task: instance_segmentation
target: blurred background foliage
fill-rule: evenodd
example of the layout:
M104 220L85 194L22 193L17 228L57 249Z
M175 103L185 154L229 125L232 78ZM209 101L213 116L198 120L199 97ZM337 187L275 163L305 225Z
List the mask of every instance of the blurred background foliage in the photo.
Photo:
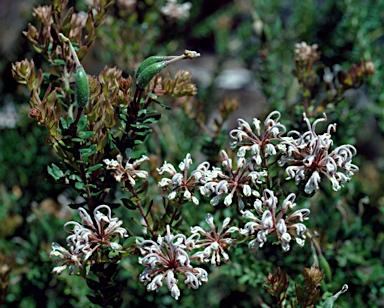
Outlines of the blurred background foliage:
M294 44L303 41L318 44L323 65L320 69L335 72L361 60L373 61L377 72L360 88L347 90L345 99L326 108L329 121L338 123L335 144L354 143L358 149L357 162L360 170L351 183L337 193L326 187L307 203L311 210L310 228L321 236L317 239L333 275L321 286L325 295L337 292L345 282L349 285L348 293L337 300L338 307L384 307L384 197L383 193L384 145L384 93L383 86L384 2L371 0L300 0L255 0L215 1L193 0L189 17L178 19L164 15L161 10L167 1L141 0L117 0L106 21L97 31L98 38L90 54L82 62L88 74L98 74L105 65L119 67L127 74L132 74L138 63L152 54L174 54L187 48L201 53L202 57L189 63L183 62L170 68L170 74L183 67L190 70L198 87L198 95L194 98L164 102L172 108L164 113L150 140L143 146L152 156L151 170L160 166L163 160L179 163L189 151L197 164L204 159L213 160L219 148L228 148L227 130L234 127L237 117L263 119L264 115L276 109L282 113L285 124L302 116L300 85L292 74L294 63ZM43 1L1 0L0 68L0 294L6 294L4 307L88 307L86 281L64 274L58 277L51 275L52 263L48 256L52 241L64 242L63 223L78 216L66 206L75 196L71 192L52 184L45 167L56 159L48 145L44 143L44 129L28 118L28 98L23 87L17 85L11 75L11 62L33 57L37 67L42 61L21 33L32 19L32 6L47 4ZM184 288L182 299L176 303L163 288L157 293L147 293L138 279L140 271L136 256L124 260L119 276L124 289L124 305L132 308L146 303L158 306L209 307L256 307L273 300L261 286L268 274L274 272L278 266L296 282L302 281L303 268L313 264L312 252L308 242L302 250L295 246L284 255L277 246L268 245L255 255L245 252L246 247L237 247L231 251L231 262L211 271L208 284L196 291ZM191 205L186 220L192 223L203 221L206 212L213 209L202 203L198 209ZM77 11L86 10L87 2L70 1ZM123 208L118 215L129 226L131 219ZM235 214L225 208L217 218ZM290 284L288 294L294 295L294 283ZM324 94L325 89L318 89L319 96Z

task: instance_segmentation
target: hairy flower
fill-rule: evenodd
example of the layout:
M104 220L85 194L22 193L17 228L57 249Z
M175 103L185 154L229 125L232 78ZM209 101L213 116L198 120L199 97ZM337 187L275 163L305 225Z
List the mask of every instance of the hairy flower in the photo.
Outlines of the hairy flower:
M90 259L97 249L109 248L113 250L121 250L122 246L118 243L118 239L128 237L127 230L121 227L122 221L117 218L111 218L111 209L106 205L99 205L93 212L93 219L83 207L78 209L79 214L82 219L81 223L73 221L67 222L64 226L64 230L71 234L66 239L69 248L68 250L55 243L52 244L52 251L50 254L51 257L59 257L58 262L61 262L61 265L54 268L53 272L58 274L68 266L71 275L77 266L80 270L86 262ZM107 209L107 215L103 214L100 210ZM71 229L67 226L73 226Z
M226 263L229 259L229 257L225 250L229 247L236 244L236 240L231 238L232 233L240 231L238 227L229 227L230 218L225 219L221 228L217 231L215 224L214 224L212 215L207 214L205 219L207 223L210 227L210 231L206 231L199 226L191 227L191 232L194 234L200 234L205 238L196 240L194 248L204 248L204 250L197 252L191 256L191 259L197 259L205 263L210 261L213 266L220 265L221 257Z
M267 117L264 122L263 132L261 126L261 121L255 118L253 120L253 130L250 124L242 119L238 119L238 128L230 131L230 137L235 140L231 145L232 148L239 147L237 154L238 160L237 165L242 166L246 162L245 158L247 153L250 151L251 155L251 159L255 167L260 165L263 159L276 154L275 145L271 142L280 140L280 136L285 133L286 129L285 126L278 122L281 116L278 111L272 111Z
M72 275L76 271L81 270L83 267L82 259L83 253L81 250L75 250L74 246L70 246L68 250L61 246L57 243L53 242L52 245L52 250L50 254L51 258L55 257L60 258L56 262L62 264L53 268L52 273L59 274L68 267L69 269L69 274Z
M221 155L223 159L222 164L227 170L229 172L225 173L216 167L211 171L206 172L205 183L200 189L201 194L205 196L210 196L213 192L215 195L210 202L213 206L217 205L222 197L225 196L224 203L226 206L230 206L233 201L233 197L236 195L238 202L238 206L241 211L244 207L244 199L248 199L251 196L259 196L259 192L251 187L262 183L261 178L266 175L266 171L253 171L251 160L237 169L237 170L232 167L232 161L224 150L222 150Z
M163 285L163 280L165 279L166 284L172 296L177 300L180 295L180 290L178 286L178 273L185 277L184 283L190 288L198 289L201 284L208 282L207 273L203 268L193 267L190 263L190 259L187 250L191 250L194 246L195 240L199 238L199 234L194 234L187 239L184 234L171 234L169 225L167 225L167 231L165 236L159 236L157 242L151 240L137 241L140 251L143 256L139 258L139 263L147 267L140 275L139 278L147 287L148 292L156 290Z
M312 63L318 59L319 59L320 55L318 51L318 46L317 44L309 45L305 42L303 40L303 42L295 44L295 52L294 50L295 57L295 61L299 62L308 63L308 62Z
M185 19L189 17L189 12L192 6L191 2L186 2L182 4L177 4L177 0L167 0L167 2L165 6L161 7L161 12L165 15L171 18L176 19Z
M309 194L318 189L322 174L331 181L333 190L339 190L343 185L343 183L350 181L351 177L358 169L357 165L352 164L352 158L356 153L356 149L351 145L342 145L329 152L333 142L330 134L336 130L336 125L334 124L328 126L327 132L321 135L317 135L315 131L316 125L320 122L325 122L327 119L325 113L323 118L318 119L311 125L308 119L304 113L304 120L307 124L309 130L302 134L296 131L290 131L280 144L280 148L284 154L279 162L280 167L287 164L286 171L289 179L295 178L296 185L302 181L306 181L304 191Z
M171 177L170 179L166 177L161 180L158 185L164 188L172 185L171 191L168 196L170 200L174 199L179 192L183 192L183 197L189 201L193 201L197 205L199 204L199 200L194 196L194 190L198 189L198 185L205 182L206 173L209 167L209 163L205 162L201 163L189 176L188 172L192 164L191 155L188 153L183 161L179 164L179 168L182 172L177 172L173 165L169 163L165 162L162 167L156 170L162 175L167 172Z
M126 182L131 188L135 185L137 178L147 178L149 174L145 171L136 169L141 165L141 163L150 159L146 156L143 156L139 159L132 163L130 163L128 159L124 167L123 164L123 158L121 154L117 155L117 160L104 159L104 163L107 165L107 169L114 171L112 173L117 182L121 182L123 188L127 186Z
M308 219L307 217L310 212L308 209L297 210L289 215L285 215L288 211L296 206L295 201L296 196L292 193L285 198L280 208L278 208L278 200L272 191L267 189L264 191L261 199L257 199L254 203L254 211L247 210L242 212L243 218L252 220L245 224L244 229L240 229L241 235L249 236L256 234L256 238L249 242L249 247L254 250L257 250L263 246L270 234L274 234L280 243L284 252L290 249L289 243L293 238L299 246L304 246L305 240L306 226L302 222Z

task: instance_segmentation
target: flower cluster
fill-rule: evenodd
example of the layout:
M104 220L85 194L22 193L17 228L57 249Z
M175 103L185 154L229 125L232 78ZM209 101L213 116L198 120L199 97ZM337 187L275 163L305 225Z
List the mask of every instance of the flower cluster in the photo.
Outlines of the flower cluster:
M191 2L186 2L182 4L177 4L177 0L167 0L167 2L165 6L161 7L161 11L164 15L174 19L185 19L189 17L190 12L189 12L192 6Z
M214 206L218 204L221 198L225 195L224 204L228 206L232 203L232 199L236 193L239 201L239 209L244 207L243 198L253 195L259 196L256 190L251 189L250 183L261 184L260 179L267 174L263 171L255 171L247 172L249 164L245 165L239 170L234 170L232 166L232 161L228 156L225 151L220 151L223 158L223 166L228 170L228 174L224 173L220 168L214 167L211 170L208 162L202 162L188 177L188 171L192 163L190 154L187 155L183 162L180 163L179 167L182 172L177 172L173 165L166 162L158 171L161 174L168 173L172 178L164 178L159 182L159 186L164 188L172 185L172 189L167 198L171 200L177 196L178 192L182 192L185 199L194 202L197 206L200 202L195 195L195 191L199 190L201 194L208 197L213 194L215 195L210 202Z
M116 160L105 159L104 162L109 170L113 170L112 173L117 182L121 182L123 188L126 187L126 181L130 187L134 186L136 182L136 178L147 178L149 174L145 171L141 170L136 170L137 167L141 165L142 162L150 160L145 155L140 159L130 164L129 159L128 159L124 167L123 164L123 157L119 153Z
M202 263L206 263L210 261L213 266L220 265L221 256L225 263L229 260L229 256L225 251L228 247L236 244L236 239L231 238L232 233L240 231L238 227L229 227L230 218L225 219L221 228L217 231L215 224L214 224L212 215L208 214L205 219L210 228L210 231L206 231L199 226L191 227L191 233L196 234L201 234L205 238L196 240L194 247L197 248L204 248L204 250L195 253L190 259L198 259Z
M167 172L172 178L164 178L160 181L158 185L164 188L172 184L172 190L168 197L171 200L175 198L178 192L182 192L185 199L189 201L193 201L197 205L199 204L199 200L194 196L194 191L198 186L198 184L204 183L205 175L208 170L209 166L209 162L204 162L199 165L196 170L192 171L190 176L188 176L188 170L190 169L192 162L191 155L188 153L183 161L179 164L179 168L182 172L177 172L173 165L169 163L165 162L162 167L156 170L162 175Z
M279 121L280 115L279 111L274 111L265 118L263 130L261 127L261 121L255 118L253 120L254 131L247 122L242 119L238 119L238 128L230 131L230 137L235 140L231 145L232 148L239 147L237 154L237 167L233 168L232 161L224 150L220 152L223 159L222 163L223 167L227 169L227 174L217 168L206 174L205 183L200 189L201 194L205 196L209 196L213 193L217 194L211 200L211 205L217 205L225 194L224 203L227 207L232 204L233 198L236 194L238 202L238 208L242 210L246 201L249 201L249 197L253 196L257 197L260 196L257 186L260 186L267 175L267 170L263 169L262 164L269 156L277 154L275 143L279 141L281 135L285 133L286 129Z
M242 119L238 119L238 128L230 131L230 137L235 140L231 145L232 148L239 147L237 154L238 158L238 166L244 165L246 161L245 159L246 155L250 150L251 154L251 160L254 166L256 167L261 165L263 159L276 154L276 148L273 142L280 140L281 135L286 132L285 126L278 122L281 116L278 111L273 111L265 118L263 132L261 132L261 121L255 117L252 122L254 127L254 131L247 122Z
M271 234L275 234L281 244L283 251L288 251L290 248L290 242L293 238L299 246L304 246L305 240L306 226L302 222L307 219L310 212L309 209L305 209L297 210L289 215L285 215L288 211L296 206L295 201L296 195L292 193L285 198L280 209L278 209L278 199L271 190L264 190L262 198L256 200L253 205L255 214L249 210L243 211L242 214L245 219L250 219L251 221L246 223L243 229L240 229L240 234L247 236L251 236L257 232L255 239L251 240L249 243L249 247L253 250L257 250L262 247L267 240L267 236Z
M222 163L223 167L227 169L228 173L224 173L220 168L214 168L206 173L205 182L204 186L199 187L201 194L208 197L212 194L216 194L210 201L211 205L216 206L224 195L224 203L227 207L233 203L233 198L236 194L239 209L243 209L245 204L244 200L251 196L260 196L257 190L251 188L251 184L258 185L262 183L261 179L266 175L266 171L253 171L251 161L237 168L237 170L233 168L232 161L224 150L222 150L221 155L223 159Z
M320 58L320 54L318 50L318 46L317 44L309 45L305 42L303 40L303 42L295 44L295 52L294 50L295 57L295 61L298 62L309 63L307 62L312 63L318 59Z
M290 131L282 140L280 149L282 150L283 154L279 164L281 166L288 165L285 172L289 175L287 179L295 179L296 185L302 181L306 182L304 190L307 194L312 193L315 189L319 189L319 183L323 174L331 181L333 190L339 190L343 185L343 183L350 181L352 175L359 170L357 166L351 163L353 157L356 153L356 149L351 145L343 145L336 148L331 152L329 152L333 142L330 134L336 130L336 125L332 124L328 126L327 132L321 135L317 135L315 131L316 125L320 122L325 122L327 119L325 113L323 118L317 120L311 125L309 120L304 113L304 120L307 124L309 130L302 134L296 131Z
M127 230L121 227L122 221L117 218L111 218L111 209L106 205L99 205L93 212L93 218L89 215L85 209L81 208L77 209L83 222L68 221L64 226L64 230L71 234L66 239L69 248L68 250L56 243L52 243L52 250L49 257L58 257L57 263L61 262L61 266L55 266L52 272L59 274L68 267L71 275L76 269L81 270L86 263L94 263L96 260L90 260L92 255L99 249L109 248L113 250L121 250L122 246L118 242L119 238L123 238L128 237ZM100 210L107 209L107 215L103 214ZM71 229L69 226L73 226Z
M146 283L148 292L156 290L163 285L164 278L168 288L172 296L177 300L180 295L180 290L178 286L178 274L182 274L185 278L184 282L189 288L198 289L200 285L208 281L207 273L204 269L197 267L193 267L190 263L190 259L187 251L193 249L195 241L199 236L199 234L193 234L191 237L187 238L182 234L171 235L169 224L167 227L166 236L158 236L157 243L151 240L137 241L141 253L143 257L139 258L139 263L147 267L141 274L139 278L141 282Z

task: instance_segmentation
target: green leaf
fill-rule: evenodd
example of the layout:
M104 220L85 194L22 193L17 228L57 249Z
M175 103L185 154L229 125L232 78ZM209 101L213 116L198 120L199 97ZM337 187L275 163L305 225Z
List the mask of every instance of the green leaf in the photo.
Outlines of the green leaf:
M131 210L135 210L137 209L137 205L135 204L133 200L126 198L122 198L121 201L125 207Z
M147 153L147 151L143 150L139 150L137 151L131 152L130 158L135 159L141 158L141 157Z
M101 191L92 192L91 195L92 196L97 196L103 193L105 191L103 190L99 190Z
M328 262L322 254L319 259L320 264L319 264L321 269L323 269L325 274L325 277L328 283L329 282L332 280L332 274L330 266Z
M66 121L64 118L60 118L60 123L63 129L68 129L73 122L73 119L70 117L68 117Z
M79 138L73 138L70 140L76 143L79 143L83 141L83 139Z
M334 303L339 296L344 293L348 290L348 285L345 284L339 292L338 292L334 295L330 297L325 300L322 306L322 308L332 308Z
M80 182L76 182L75 184L75 188L78 190L83 190L85 187L84 183Z
M160 120L161 116L161 114L156 114L158 115L153 115L146 117L143 121L143 123L156 123Z
M76 174L73 174L73 173L69 175L69 179L71 180L78 181L82 181L80 176Z
M104 165L100 163L100 164L95 165L91 167L88 169L87 169L86 173L90 173L102 167Z
M93 136L96 133L93 131L79 131L79 133L78 134L81 139L87 139Z
M133 247L134 246L136 242L136 238L132 236L128 238L124 241L123 246L125 248Z
M117 250L111 250L110 252L109 250L108 257L108 258L112 258L111 259L119 255L121 253Z
M112 133L109 129L107 132L108 136L108 140L110 148L113 149L117 147Z
M87 158L94 154L96 152L97 146L93 144L89 148L79 149L79 151L81 154L82 158Z
M305 302L305 298L304 291L298 284L295 284L296 296L299 303L301 304Z
M67 64L66 63L64 60L60 59L54 59L53 61L55 65L59 66L63 66Z
M87 117L86 115L82 115L80 118L78 123L77 126L79 133L82 131L86 131L85 130L87 126Z
M166 110L171 110L171 107L168 106L161 102L161 101L154 99L153 101L160 105L160 106Z
M57 166L54 164L52 164L52 167L50 166L47 167L48 171L48 172L56 181L63 177L64 175L63 171Z

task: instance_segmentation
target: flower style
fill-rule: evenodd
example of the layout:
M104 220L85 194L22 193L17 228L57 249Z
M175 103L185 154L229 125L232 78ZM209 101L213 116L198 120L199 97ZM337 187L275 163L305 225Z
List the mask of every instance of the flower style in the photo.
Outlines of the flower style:
M167 286L172 296L177 300L180 295L180 290L177 284L178 280L178 273L183 275L185 278L184 282L189 288L198 289L201 284L208 282L207 273L204 269L196 267L192 267L187 250L193 249L195 240L199 238L199 234L194 234L187 239L183 234L172 235L170 231L170 226L167 224L167 231L165 236L159 236L157 242L150 240L145 240L141 242L137 240L137 244L140 246L140 250L143 257L139 258L139 263L147 267L139 276L140 281L147 285L147 290L152 291L156 290L163 285L163 281L165 277Z
M267 236L271 234L275 234L281 244L282 248L284 252L288 251L290 247L289 243L293 238L301 248L304 245L305 241L306 226L302 222L307 219L310 212L309 209L305 209L297 210L288 216L285 216L288 210L293 208L296 206L295 202L296 195L292 193L286 197L282 204L281 209L277 210L278 201L273 192L273 191L266 189L263 193L263 197L260 199L256 199L253 206L257 215L248 210L242 212L243 217L252 221L245 223L244 229L240 229L240 234L247 236L254 235L257 231L256 238L249 242L250 249L257 250L262 247L267 240Z
M183 197L189 201L193 201L197 205L199 204L199 200L194 196L194 191L198 186L199 184L204 183L205 175L208 170L209 166L209 162L204 162L199 165L196 170L192 171L190 176L188 178L188 171L192 163L191 155L188 153L183 161L179 164L179 168L182 172L177 172L173 165L169 163L165 162L162 167L156 170L162 175L167 172L173 178L164 178L157 184L161 187L165 188L172 184L172 190L168 197L170 200L174 199L179 191L183 192Z
M126 182L128 182L129 186L132 187L136 184L136 178L147 178L149 174L145 171L141 170L136 170L137 167L141 165L142 162L150 160L147 156L143 155L141 159L137 160L133 163L129 163L129 158L127 161L124 168L123 163L123 159L122 155L118 154L117 156L117 160L104 159L104 163L107 165L107 169L114 171L112 173L117 182L122 182L122 188L126 187Z
M255 166L260 166L264 158L276 154L275 145L271 142L280 140L280 136L285 133L286 129L285 126L278 122L281 116L278 111L274 111L268 115L264 122L264 128L261 134L261 121L255 118L253 120L254 132L249 124L242 119L238 119L238 128L230 131L230 137L235 140L231 145L232 148L239 146L238 153L237 151L238 160L237 164L239 167L245 164L245 157L248 151L251 151L251 157L252 161Z
M359 170L357 166L351 163L353 157L356 153L356 149L351 145L343 145L336 148L330 153L328 153L333 143L330 133L336 131L336 124L332 124L328 126L327 133L318 136L315 131L317 123L327 121L325 113L323 118L318 119L311 125L304 112L304 120L307 124L309 130L303 134L296 131L290 131L281 143L279 147L284 154L279 162L280 166L288 165L285 172L289 175L287 179L295 179L296 184L299 184L302 180L306 182L304 190L307 194L311 194L315 189L319 189L319 183L321 180L321 175L325 175L332 183L332 188L337 191L343 186L343 183L350 181L353 174Z
M208 214L207 215L205 220L210 227L210 231L206 231L199 226L191 227L191 232L194 234L201 234L206 238L202 239L196 240L194 248L205 248L204 251L200 251L191 256L191 259L198 259L202 263L207 263L210 261L213 266L220 265L221 259L220 254L225 262L229 261L229 256L225 251L228 247L236 244L236 239L231 239L231 234L240 230L236 227L229 227L230 218L226 218L223 223L222 227L217 231L215 224L214 224L212 215Z
M68 250L56 243L52 243L52 250L49 257L58 257L62 264L54 268L52 272L59 274L66 268L69 267L70 274L74 273L75 269L82 269L84 264L89 260L89 264L96 262L90 258L98 248L109 248L113 250L122 250L122 246L118 243L118 239L128 237L127 230L121 227L123 222L117 218L111 218L111 209L106 205L99 205L93 212L93 220L84 208L77 209L82 220L81 224L74 221L67 222L64 226L64 230L71 234L66 239L69 249ZM101 209L107 209L107 215L100 212ZM71 224L74 228L68 228Z

